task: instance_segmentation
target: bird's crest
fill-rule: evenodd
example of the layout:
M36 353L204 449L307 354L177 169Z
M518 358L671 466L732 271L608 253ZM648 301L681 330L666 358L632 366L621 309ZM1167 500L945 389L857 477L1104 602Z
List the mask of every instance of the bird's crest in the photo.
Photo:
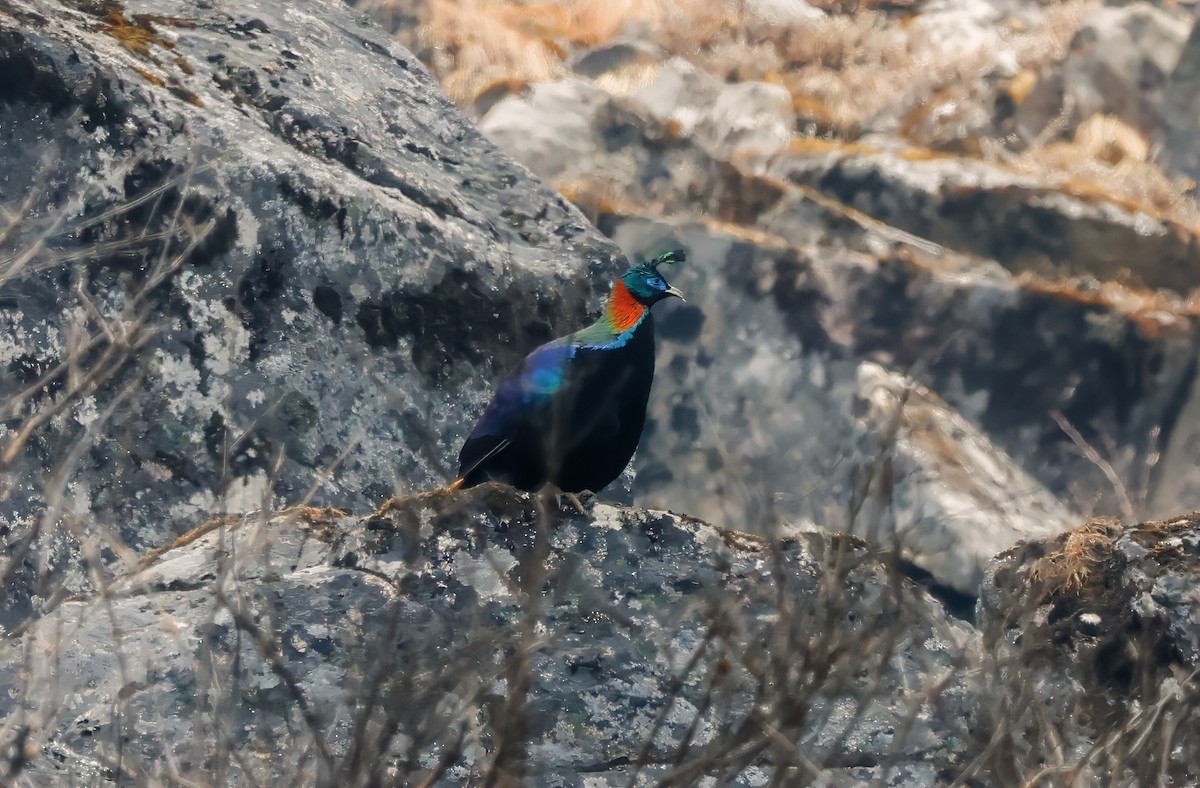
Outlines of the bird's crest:
M675 249L661 254L646 263L647 266L657 272L659 265L670 265L686 262L686 254L684 249Z

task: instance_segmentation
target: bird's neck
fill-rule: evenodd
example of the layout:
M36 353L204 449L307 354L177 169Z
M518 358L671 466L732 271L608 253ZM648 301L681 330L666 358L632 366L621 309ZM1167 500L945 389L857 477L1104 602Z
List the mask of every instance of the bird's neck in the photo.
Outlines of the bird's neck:
M576 334L576 340L584 347L609 348L622 347L649 316L649 308L635 299L622 280L618 279L615 284L600 316L594 323Z

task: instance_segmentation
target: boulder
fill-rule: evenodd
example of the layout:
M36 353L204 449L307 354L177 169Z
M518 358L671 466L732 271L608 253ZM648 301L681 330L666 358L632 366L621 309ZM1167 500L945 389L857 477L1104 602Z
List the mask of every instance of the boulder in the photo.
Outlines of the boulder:
M997 554L1021 542L1055 536L1077 523L1078 518L977 429L930 391L909 378L869 362L859 365L856 409L871 442L856 459L868 463L852 469L858 485L851 503L850 529L880 546L892 546L937 582L970 601L976 597L986 564Z
M824 12L804 0L747 0L743 6L744 12L750 15L756 22L774 25L798 25L820 19L824 16Z
M1172 511L1192 493L1198 429L1193 419L1197 328L1194 319L1117 288L1071 286L1013 277L1002 268L944 251L936 256L902 245L883 253L791 245L776 234L744 232L727 225L612 213L600 216L599 226L632 254L672 245L686 246L695 260L672 275L690 301L664 306L658 319L659 363L645 438L636 458L635 499L648 505L679 507L739 528L753 529L774 518L846 530L854 489L850 468L873 463L874 453L853 413L859 362L869 360L903 371L933 392L973 428L950 431L966 442L944 446L952 454L979 450L981 433L996 451L989 461L1007 466L1006 454L1037 483L1019 490L1047 487L1055 497L1110 511ZM798 213L782 197L760 222L800 234ZM956 475L941 482L959 484L943 494L973 496L970 478ZM1107 462L1125 488L1121 489L1095 460L1096 455ZM973 565L979 556L951 554L945 560ZM1088 457L1070 431L1095 453Z
M930 155L921 151L854 146L806 149L798 144L793 152L776 156L765 168L766 174L815 189L886 224L953 250L997 261L1014 272L1034 272L1048 278L1083 275L1102 280L1126 280L1150 289L1166 288L1187 295L1200 283L1200 237L1195 229L1153 211L1126 204L1090 190L1021 173L985 161Z
M845 496L836 517L824 509L847 490L836 470L856 429L849 414L857 362L867 359L905 370L954 408L1057 497L1105 512L1168 514L1192 501L1193 476L1185 472L1200 459L1200 422L1180 417L1195 408L1198 339L1196 311L1184 295L1103 280L1125 277L1186 293L1200 280L1195 229L1120 201L985 161L936 155L880 140L851 143L796 139L785 152L729 162L665 117L622 95L596 101L591 91L591 140L575 146L569 170L550 166L556 185L631 255L683 245L693 260L671 276L691 301L662 307L659 365L650 426L636 462L640 503L670 505L745 528L758 528L773 505L781 518L830 524L845 516ZM541 123L530 102L515 98L507 140L532 139L518 129ZM537 146L516 143L518 155L536 171L541 160Z
M1030 687L1029 699L1008 708L982 697L998 730L997 749L1011 747L1031 762L1062 762L1065 753L1083 781L1119 779L1140 785L1192 781L1200 751L1200 603L1195 580L1200 568L1200 514L1191 514L1164 520L1125 525L1099 518L1055 538L1025 543L998 556L988 569L979 603L979 621L988 650L996 656L997 695L1004 695L1014 685ZM1045 733L1054 729L1056 754L1049 752Z
M643 104L651 116L663 123L674 123L681 134L690 135L704 122L722 90L723 84L717 79L682 57L675 57L664 63L658 70L654 79L631 94Z
M1200 132L1200 25L1194 25L1183 47L1177 63L1171 72L1163 104L1166 128L1160 158L1164 166L1173 174L1200 181L1200 155L1194 142Z
M576 176L581 166L594 159L604 141L596 136L595 130L598 119L611 105L609 94L582 80L566 80L561 82L533 84L527 90L500 100L480 119L479 128L490 140L521 160L538 176L551 181Z
M687 782L722 771L734 785L761 785L775 779L929 774L949 767L969 745L970 681L953 669L975 653L971 628L948 618L935 601L876 562L860 540L817 534L751 536L664 512L597 506L584 513L562 511L546 500L487 485L461 493L433 493L400 500L365 518L313 507L216 519L144 561L140 571L115 581L99 596L66 601L27 631L19 654L0 667L7 737L21 730L24 759L4 759L5 778L66 785L101 779L147 783L198 778L223 783L365 785L416 779L443 786L498 779L549 785L614 785L659 778Z
M720 156L731 160L749 153L770 155L787 147L794 133L796 120L791 95L783 86L764 82L740 82L724 86L719 94L698 131L700 138L710 143Z
M1120 4L1107 3L1090 11L1077 28L1062 63L1042 70L1016 110L1016 122L1026 142L1073 133L1079 125L1096 115L1112 115L1150 140L1161 140L1176 99L1167 95L1168 85L1181 55L1192 22L1177 8L1162 8L1143 1Z
M0 475L0 526L10 558L5 578L24 573L41 581L15 583L5 595L0 625L11 626L58 582L62 562L91 550L102 578L112 560L169 538L166 529L275 502L331 502L364 510L400 491L433 487L453 477L456 449L501 373L511 370L530 347L583 323L589 301L625 263L577 211L482 137L458 112L415 58L352 10L333 0L295 6L146 0L69 3L10 0L0 15L0 201L17 213L0 237Z

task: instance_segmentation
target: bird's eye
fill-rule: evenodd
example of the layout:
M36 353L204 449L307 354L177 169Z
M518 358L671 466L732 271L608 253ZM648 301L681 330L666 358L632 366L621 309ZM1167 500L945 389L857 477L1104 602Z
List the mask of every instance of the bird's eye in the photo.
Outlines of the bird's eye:
M661 289L665 287L665 281L660 277L651 277L648 282L651 286L657 289Z

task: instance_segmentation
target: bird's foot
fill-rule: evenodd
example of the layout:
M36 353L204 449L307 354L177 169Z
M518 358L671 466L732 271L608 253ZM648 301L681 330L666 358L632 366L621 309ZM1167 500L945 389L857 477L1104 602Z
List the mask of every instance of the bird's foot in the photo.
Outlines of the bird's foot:
M559 509L565 509L564 501L572 507L580 515L586 514L586 510L584 504L584 498L591 499L595 497L591 491L585 490L578 493L564 492L559 492Z

